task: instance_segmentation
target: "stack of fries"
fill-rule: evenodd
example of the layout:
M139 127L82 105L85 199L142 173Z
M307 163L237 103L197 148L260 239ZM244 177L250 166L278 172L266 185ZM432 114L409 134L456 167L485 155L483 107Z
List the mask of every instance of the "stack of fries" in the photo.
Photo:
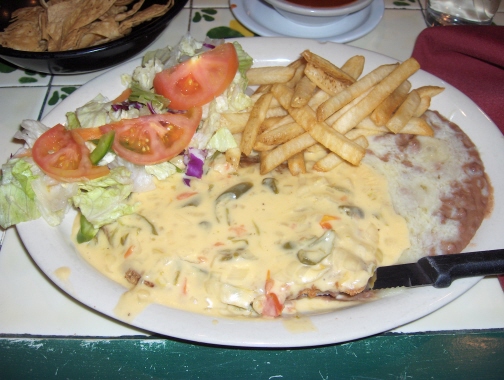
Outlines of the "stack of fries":
M251 86L258 86L252 97L254 104L249 112L221 114L221 124L230 129L239 143L239 147L226 153L228 161L237 168L241 155L249 156L260 155L260 174L265 174L286 162L291 173L295 175L308 171L304 153L318 152L318 158L310 169L323 172L331 170L344 161L357 166L364 156L368 145L367 136L388 133L403 133L427 136L433 136L434 132L421 116L428 109L432 97L443 91L443 87L429 86L412 89L408 80L420 67L415 59L411 58L399 64L382 65L361 77L366 59L362 56L353 56L340 67L306 49L298 59L287 66L273 66L248 69L247 75Z

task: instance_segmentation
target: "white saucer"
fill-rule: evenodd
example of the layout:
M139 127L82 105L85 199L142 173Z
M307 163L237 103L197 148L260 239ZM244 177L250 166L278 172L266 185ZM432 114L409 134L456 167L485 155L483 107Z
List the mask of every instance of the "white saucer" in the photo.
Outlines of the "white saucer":
M253 32L262 36L271 37L285 36L314 39L342 43L348 42L356 39L368 33L376 27L382 18L384 11L384 0L375 0L367 7L331 24L315 27L307 26L295 23L283 17L273 8L261 0L230 0L230 7L236 19Z

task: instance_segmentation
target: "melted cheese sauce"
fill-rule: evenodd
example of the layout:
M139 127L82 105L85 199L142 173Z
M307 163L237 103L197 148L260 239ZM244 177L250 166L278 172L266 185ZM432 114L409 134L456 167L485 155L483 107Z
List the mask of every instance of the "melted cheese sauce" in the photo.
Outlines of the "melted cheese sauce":
M130 201L137 205L137 214L126 216L102 229L92 242L76 245L83 257L103 274L128 288L115 310L119 317L130 320L148 304L154 303L216 316L259 316L264 313L266 293L273 292L284 306L282 314L287 315L317 312L326 308L339 307L340 302L330 302L301 297L314 291L335 296L342 293L355 294L363 290L377 266L394 264L410 243L406 220L395 212L390 197L386 178L365 164L355 167L344 164L331 172L293 176L286 170L261 176L256 165L240 169L238 175L221 170L222 166L216 165L200 180L192 180L189 188L178 174L158 183L155 191L134 194ZM79 226L77 217L73 233L75 237Z

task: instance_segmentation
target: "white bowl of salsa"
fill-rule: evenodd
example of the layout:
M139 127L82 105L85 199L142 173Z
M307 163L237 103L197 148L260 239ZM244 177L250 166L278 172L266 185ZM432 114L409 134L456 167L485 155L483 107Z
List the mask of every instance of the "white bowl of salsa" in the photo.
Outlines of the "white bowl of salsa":
M313 26L318 26L335 22L340 20L352 13L357 12L370 5L373 0L263 0L268 3L278 12L284 17L293 22L304 25Z

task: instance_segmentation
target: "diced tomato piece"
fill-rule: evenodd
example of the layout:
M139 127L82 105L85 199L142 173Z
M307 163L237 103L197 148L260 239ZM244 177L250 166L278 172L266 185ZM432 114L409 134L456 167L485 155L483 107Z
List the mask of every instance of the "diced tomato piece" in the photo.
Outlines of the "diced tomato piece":
M273 317L277 317L281 315L283 309L283 305L280 302L276 294L274 293L270 293L266 294L266 301L265 301L262 313L265 316Z

